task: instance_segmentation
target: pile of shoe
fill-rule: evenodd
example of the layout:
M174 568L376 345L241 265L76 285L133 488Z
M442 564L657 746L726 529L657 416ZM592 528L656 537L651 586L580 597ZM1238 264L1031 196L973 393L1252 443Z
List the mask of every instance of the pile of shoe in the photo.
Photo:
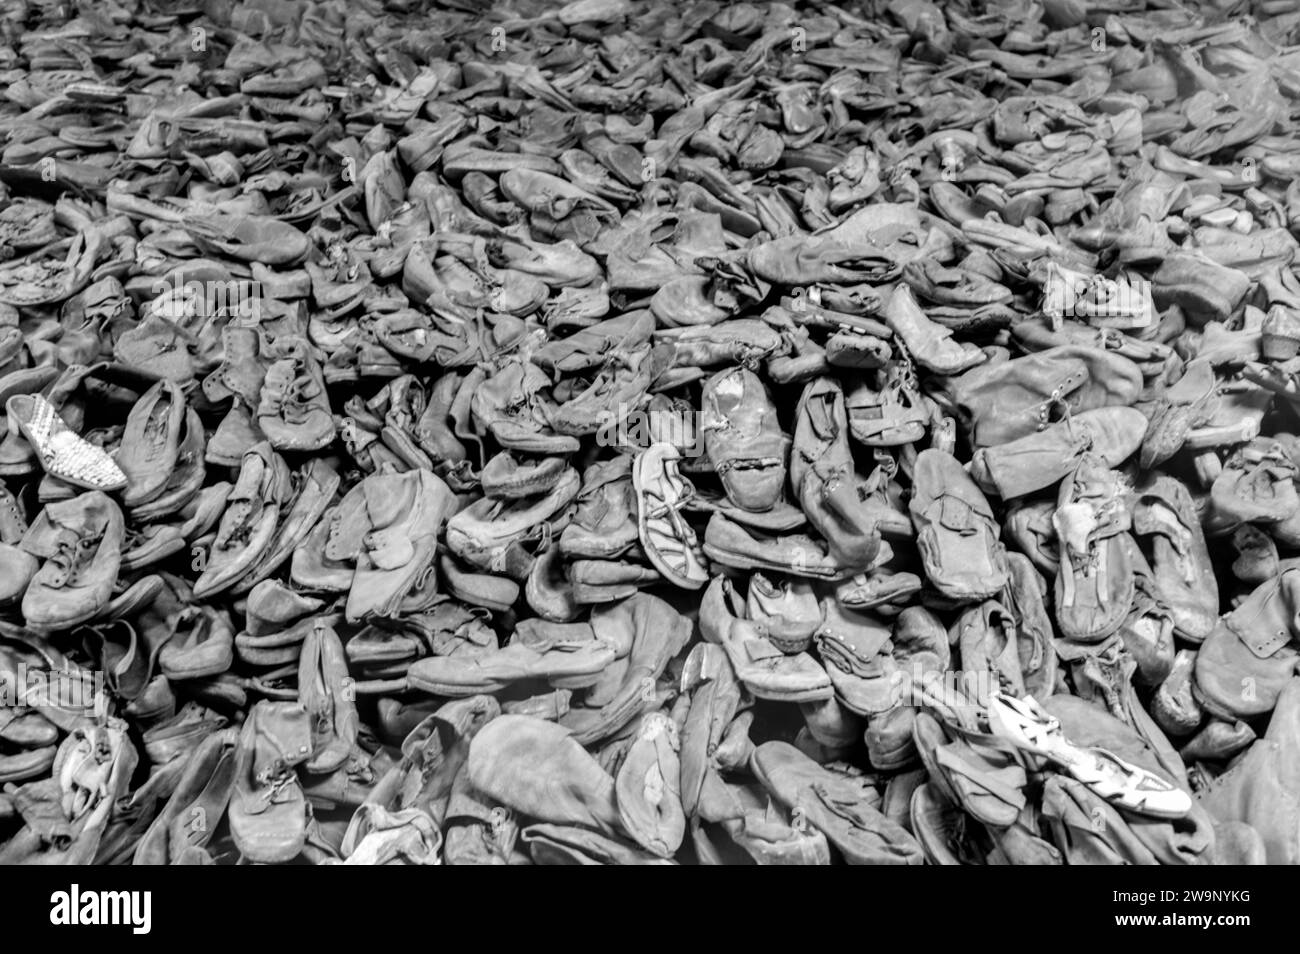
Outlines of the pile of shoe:
M0 778L0 863L642 864L1241 863L1300 862L1300 266L1299 1L860 0L850 4L504 0L0 0Z

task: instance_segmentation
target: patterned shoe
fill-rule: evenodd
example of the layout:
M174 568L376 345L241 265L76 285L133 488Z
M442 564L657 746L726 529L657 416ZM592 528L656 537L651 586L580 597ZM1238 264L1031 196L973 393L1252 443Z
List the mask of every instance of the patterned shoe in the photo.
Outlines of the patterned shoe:
M678 472L677 464L680 454L672 444L656 443L637 457L633 470L633 483L637 495L640 539L650 561L674 585L687 589L699 589L709 580L706 560L694 531L685 520L681 510L694 493L693 487Z
M19 428L22 435L36 452L41 465L48 474L79 487L108 492L119 490L127 485L127 477L108 454L100 448L89 443L72 431L46 399L38 395L13 395L6 404L10 426Z

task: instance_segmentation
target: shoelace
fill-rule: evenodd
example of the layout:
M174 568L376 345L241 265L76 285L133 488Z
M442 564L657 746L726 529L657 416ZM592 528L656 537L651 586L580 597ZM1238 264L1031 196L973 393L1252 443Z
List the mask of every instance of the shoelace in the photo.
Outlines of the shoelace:
M897 372L901 384L909 390L914 392L919 389L919 383L915 369L915 362L910 350L900 336L895 336L893 343L899 355L899 361L897 367Z
M243 511L238 513L238 518L228 532L219 532L213 548L231 549L245 544L251 536L254 522L253 517L254 513L253 502L249 500L231 500L230 512L234 512L234 507L241 507Z
M1061 420L1065 425L1070 437L1071 444L1076 447L1075 456L1081 456L1091 451L1094 445L1095 437L1091 429L1082 426L1075 421L1070 406L1067 402L1061 401L1059 405L1061 409Z
M1038 406L1038 421L1036 429L1040 431L1045 429L1051 422L1051 414L1054 410L1059 411L1064 415L1069 413L1069 404L1063 400L1064 393L1063 388L1057 387L1050 394L1047 399Z
M99 540L99 536L93 537L80 537L70 540L64 537L59 540L55 554L49 558L50 562L58 568L64 575L65 579L62 585L66 586L74 582L84 555L92 552Z
M255 780L261 789L261 798L269 804L274 804L284 789L297 781L297 776L281 759L277 759L272 766L256 774Z
M316 407L315 399L321 391L314 379L304 372L305 368L301 362L295 362L295 376L285 387L280 397L276 411L285 422L291 424L300 424L305 422Z
M107 730L97 725L86 730L85 740L89 745L81 751L81 758L69 761L63 768L62 779L68 790L64 795L64 811L73 820L80 818L93 807L97 800L107 794L107 777L103 772L103 766L111 764L113 756L113 749L107 737Z

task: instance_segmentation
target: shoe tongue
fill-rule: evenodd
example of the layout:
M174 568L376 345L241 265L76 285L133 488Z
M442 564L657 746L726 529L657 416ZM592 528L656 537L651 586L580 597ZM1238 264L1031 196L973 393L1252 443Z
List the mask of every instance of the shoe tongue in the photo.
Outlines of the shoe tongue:
M595 464L588 468L584 476L584 493L595 489L618 480L626 480L630 485L631 479L632 458L625 455L620 455L607 462Z
M981 524L976 517L976 511L964 500L951 495L945 495L941 498L939 521L943 527L962 536L970 536L975 534L979 531Z
M408 535L394 525L414 505L412 489L402 475L385 474L369 479L364 486L365 501L372 528L366 535L363 542L369 553L370 560L380 569L393 570L406 566L415 555L414 547Z
M1098 524L1096 510L1086 501L1061 505L1052 519L1060 538L1074 553L1087 553L1090 536Z
M254 637L279 631L289 624L320 608L322 601L290 591L281 581L268 580L258 584L249 594L246 612L248 633Z
M150 415L143 431L143 439L144 447L138 449L143 451L148 459L153 459L166 447L169 428L168 414L164 410L156 407ZM124 453L128 453L134 449L124 446L119 453L119 457Z
M371 563L380 570L396 570L408 565L415 556L415 548L408 536L396 530L377 530L367 534L364 541Z
M45 582L52 587L62 587L72 579L76 570L79 538L71 531L59 531L55 547L47 556L49 569Z
M260 445L245 452L239 475L229 497L230 501L249 501L262 498L262 487L268 483L271 475L270 450L268 445ZM272 503L268 498L265 503Z
M526 322L512 316L502 315L493 322L489 329L492 344L496 349L503 350L520 343L526 336L529 330Z
M823 633L832 644L838 643L840 648L849 652L861 663L869 662L889 647L891 632L889 628L864 618L861 622L851 620L848 624L834 625Z
M104 500L96 499L103 496L97 492L85 494L62 501L53 502L47 505L46 514L53 525L77 534L98 529L104 522Z
M255 775L291 768L307 758L311 751L311 737L310 718L305 708L297 704L282 704L270 711L264 711L258 715L258 734L256 739L253 766Z
M1193 361L1180 379L1168 389L1166 396L1169 401L1176 404L1192 403L1200 398L1213 388L1215 381L1213 369L1208 361Z
M814 793L828 810L858 828L874 832L879 829L880 813L871 811L863 790L846 779L842 781L833 777L827 780L815 782L812 787Z
M561 646L576 647L596 641L595 624L584 623L550 624L538 620L522 621L516 630L512 642L541 652ZM630 639L626 648L630 650Z
M1189 543L1189 530L1174 510L1159 499L1146 501L1143 505L1136 508L1133 517L1133 530L1141 535L1161 534L1167 538L1179 555L1186 555Z
M363 483L363 491L366 507L372 526L377 529L389 528L413 502L413 488L411 482L405 475L385 473L372 476Z
M273 362L267 370L262 385L263 391L270 391L283 399L288 396L297 377L297 363L293 357L285 357Z
M708 213L696 210L681 210L672 240L673 245L691 258L703 256L716 256L726 252L726 244L720 216L716 213Z
M744 405L745 391L745 377L742 371L737 370L722 377L712 388L715 403L722 414L727 415L733 413Z
M807 405L805 418L814 436L820 440L829 443L837 439L842 431L840 421L846 421L846 414L840 396L834 390L826 390L821 393L811 397ZM837 414L837 400L841 405Z
M770 660L784 659L786 654L766 638L751 638L744 643L744 651L751 662L762 662Z

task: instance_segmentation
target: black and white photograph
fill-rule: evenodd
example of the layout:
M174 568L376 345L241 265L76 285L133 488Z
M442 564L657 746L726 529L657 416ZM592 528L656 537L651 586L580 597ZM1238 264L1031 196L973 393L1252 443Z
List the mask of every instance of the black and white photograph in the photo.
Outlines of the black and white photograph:
M42 886L28 921L147 935L164 902L110 879L132 866L1153 866L1204 869L1196 876L1111 874L1086 904L1096 927L1179 926L1226 941L1251 923L1249 881L1205 868L1300 864L1300 0L0 0L0 866L6 883ZM898 892L945 921L924 874L872 872L837 882ZM218 879L236 913L262 885L248 872Z

